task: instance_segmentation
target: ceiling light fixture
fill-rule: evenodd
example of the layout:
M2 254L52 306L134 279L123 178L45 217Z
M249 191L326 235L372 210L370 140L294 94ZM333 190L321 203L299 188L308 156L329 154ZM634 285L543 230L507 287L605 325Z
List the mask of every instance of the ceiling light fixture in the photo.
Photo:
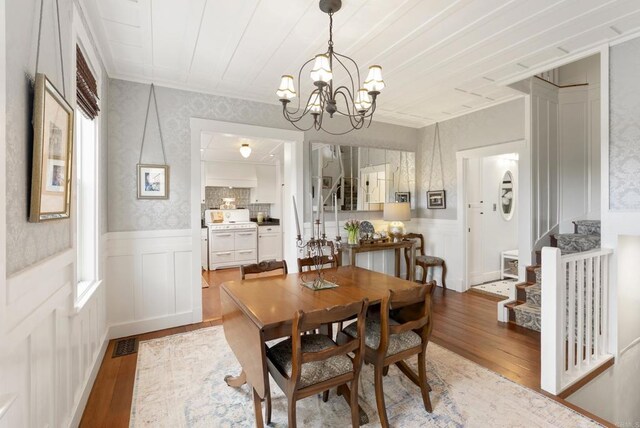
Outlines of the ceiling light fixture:
M248 158L250 155L252 151L248 143L244 143L241 145L240 152L240 153L243 157L244 158Z
M305 106L301 107L299 97L297 108L293 110L288 110L288 103L297 96L293 75L282 75L280 86L276 92L282 104L284 117L298 129L304 131L313 128L317 130L322 129L330 134L337 135L345 134L355 129L359 129L370 126L376 107L376 100L381 91L385 86L382 76L382 68L378 65L371 65L366 79L362 85L359 70L357 63L353 59L335 52L333 48L333 14L339 10L342 4L341 0L319 0L320 10L329 15L329 34L328 49L325 53L317 55L303 64L298 74L298 92L300 92L300 86L301 76L306 66L313 62L313 66L310 73L315 88L308 97ZM349 119L350 128L341 132L331 132L324 128L323 121L325 111L332 118L336 113ZM334 88L334 79L333 67L337 63L347 74L346 82ZM297 123L310 113L313 118L313 123L306 128ZM346 65L354 66L355 70L353 74ZM339 99L344 106L339 108L338 103Z

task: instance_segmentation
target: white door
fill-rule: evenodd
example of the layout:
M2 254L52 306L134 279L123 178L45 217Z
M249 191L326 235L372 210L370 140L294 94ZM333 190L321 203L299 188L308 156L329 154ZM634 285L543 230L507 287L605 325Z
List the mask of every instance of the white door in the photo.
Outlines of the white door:
M465 167L465 194L467 241L467 263L468 285L475 285L483 282L483 254L482 250L483 236L482 220L483 212L482 185L482 159L467 159Z

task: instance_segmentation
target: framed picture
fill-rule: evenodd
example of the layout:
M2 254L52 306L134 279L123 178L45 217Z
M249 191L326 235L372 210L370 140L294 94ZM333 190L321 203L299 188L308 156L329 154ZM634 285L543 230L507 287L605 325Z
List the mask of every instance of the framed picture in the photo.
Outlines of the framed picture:
M169 165L138 164L137 167L138 171L137 178L137 195L138 199L169 199Z
M427 191L427 209L446 209L446 194L445 190L437 190L435 191Z
M330 189L332 186L332 177L330 176L323 176L322 179L322 188L325 189Z
M36 74L33 115L34 141L30 208L29 221L33 222L69 218L70 214L71 180L72 172L73 134L74 111L57 89L53 85L43 73Z
M395 202L411 202L410 193L411 192L395 192Z

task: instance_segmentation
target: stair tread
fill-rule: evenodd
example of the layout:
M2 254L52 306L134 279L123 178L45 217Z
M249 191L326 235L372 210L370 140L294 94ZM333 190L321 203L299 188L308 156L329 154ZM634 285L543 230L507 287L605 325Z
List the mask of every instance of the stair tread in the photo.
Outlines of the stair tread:
M541 313L541 309L540 306L525 302L525 303L516 306L512 309L519 311L518 310L540 315L539 314Z

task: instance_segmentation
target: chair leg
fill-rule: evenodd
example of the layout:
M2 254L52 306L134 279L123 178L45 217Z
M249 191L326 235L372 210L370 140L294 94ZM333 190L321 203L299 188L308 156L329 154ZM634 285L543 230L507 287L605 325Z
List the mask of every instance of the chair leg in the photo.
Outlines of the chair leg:
M297 401L293 400L292 397L287 397L288 399L288 427L291 428L296 428L296 407Z
M443 260L442 269L442 282L443 290L446 290L446 282L445 280L447 271L446 264Z
M376 365L374 370L375 386L375 390L377 407L381 425L383 428L387 428L389 427L386 410L384 398L383 383L383 369L380 365Z
M327 402L329 397L329 390L325 390L323 393L323 394L322 398L323 402Z
M271 397L269 384L267 382L265 394L266 393L265 414L265 422L268 426L271 423L272 407Z
M430 386L428 385L426 373L426 351L422 351L418 356L418 367L420 388L423 400L424 406L426 411L430 413L433 412L429 394Z
M350 403L352 422L352 427L360 427L360 420L358 400L358 379L357 377L351 382L350 395Z

